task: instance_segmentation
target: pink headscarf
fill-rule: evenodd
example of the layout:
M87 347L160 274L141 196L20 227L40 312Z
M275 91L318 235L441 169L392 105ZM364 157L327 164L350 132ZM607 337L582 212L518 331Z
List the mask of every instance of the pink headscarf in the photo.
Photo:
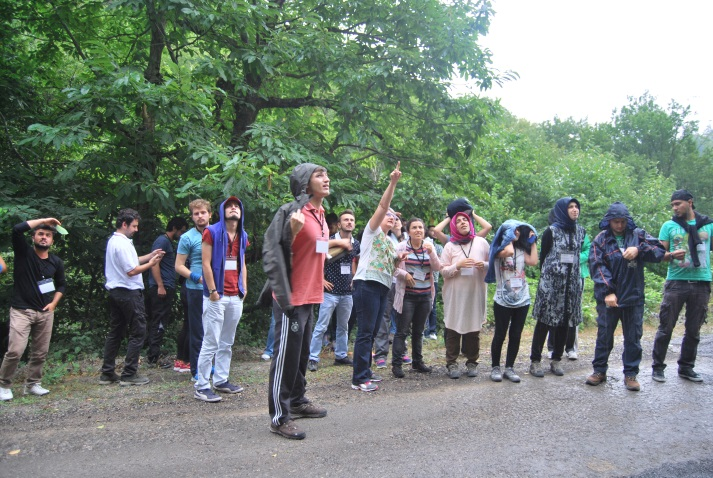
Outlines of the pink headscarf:
M471 242L475 236L474 226L472 221L469 215L463 212L458 212L452 217L450 225L450 232L451 234L450 241L459 244L465 244ZM470 231L468 235L462 235L460 234L456 225L456 221L459 216L465 217L468 219Z

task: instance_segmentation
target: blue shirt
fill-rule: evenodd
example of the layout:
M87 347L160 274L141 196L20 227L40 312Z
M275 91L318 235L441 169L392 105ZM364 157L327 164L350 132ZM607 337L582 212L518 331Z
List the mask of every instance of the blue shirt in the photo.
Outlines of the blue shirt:
M159 264L160 270L160 274L164 287L175 289L176 280L175 263L175 254L172 242L164 233L161 236L157 237L152 246L152 250L161 249L165 253ZM157 285L152 273L149 270L149 279L148 277L149 288Z
M181 236L177 250L177 254L183 254L187 256L186 266L190 269L191 273L195 273L202 277L202 234L196 228L192 228ZM203 285L190 279L186 279L186 288L194 290L203 290Z

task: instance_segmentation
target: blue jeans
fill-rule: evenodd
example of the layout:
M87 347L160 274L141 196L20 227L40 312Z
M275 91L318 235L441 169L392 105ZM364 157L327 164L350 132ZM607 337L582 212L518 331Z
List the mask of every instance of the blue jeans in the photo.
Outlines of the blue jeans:
M275 320L274 313L271 312L271 318L264 353L272 357L274 348L274 343L275 331L274 333L275 325Z
M353 298L357 316L357 334L354 349L354 359L352 383L358 385L370 381L372 375L371 366L373 341L379 329L386 305L388 295L390 288L376 281L355 280Z
M320 307L318 319L313 331L311 339L309 360L313 360L319 362L319 354L322 348L322 341L324 334L328 327L332 314L336 308L337 319L335 349L335 358L342 359L347 356L347 343L348 337L347 333L348 323L353 304L353 300L352 295L338 295L330 294L325 292L323 302Z
M597 320L598 330L593 362L593 371L606 374L608 367L608 359L613 347L614 333L618 323L621 319L624 342L624 349L622 355L624 376L636 376L639 372L639 366L642 356L642 348L640 342L643 330L643 305L628 307L606 307L604 303L597 301Z
M215 363L215 371L213 375L213 384L221 384L228 380L232 355L232 349L236 331L243 309L243 300L238 296L223 296L217 301L211 301L208 297L204 297L203 328L204 332L203 341L198 361L198 376L195 385L195 390L201 390L209 387L213 359Z
M193 289L187 288L186 291L188 310L189 346L189 359L192 377L197 374L197 363L200 352L203 339L203 324L202 320L203 310L203 293L202 289Z
M437 333L437 312L436 305L438 293L438 283L434 281L435 295L433 299L431 311L426 322L423 334L424 337L426 337Z

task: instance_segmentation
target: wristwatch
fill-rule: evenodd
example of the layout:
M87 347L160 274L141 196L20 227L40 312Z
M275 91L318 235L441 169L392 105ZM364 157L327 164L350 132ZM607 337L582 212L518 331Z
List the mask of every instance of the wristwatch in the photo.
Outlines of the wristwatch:
M211 294L218 291L216 290L218 289L209 289L209 294Z

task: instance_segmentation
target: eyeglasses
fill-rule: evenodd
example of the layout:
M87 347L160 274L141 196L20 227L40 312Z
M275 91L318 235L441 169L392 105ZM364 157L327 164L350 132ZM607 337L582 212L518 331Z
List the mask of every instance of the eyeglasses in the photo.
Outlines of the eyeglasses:
M397 218L397 215L391 212L387 212L386 216L389 217L391 217L395 219Z

